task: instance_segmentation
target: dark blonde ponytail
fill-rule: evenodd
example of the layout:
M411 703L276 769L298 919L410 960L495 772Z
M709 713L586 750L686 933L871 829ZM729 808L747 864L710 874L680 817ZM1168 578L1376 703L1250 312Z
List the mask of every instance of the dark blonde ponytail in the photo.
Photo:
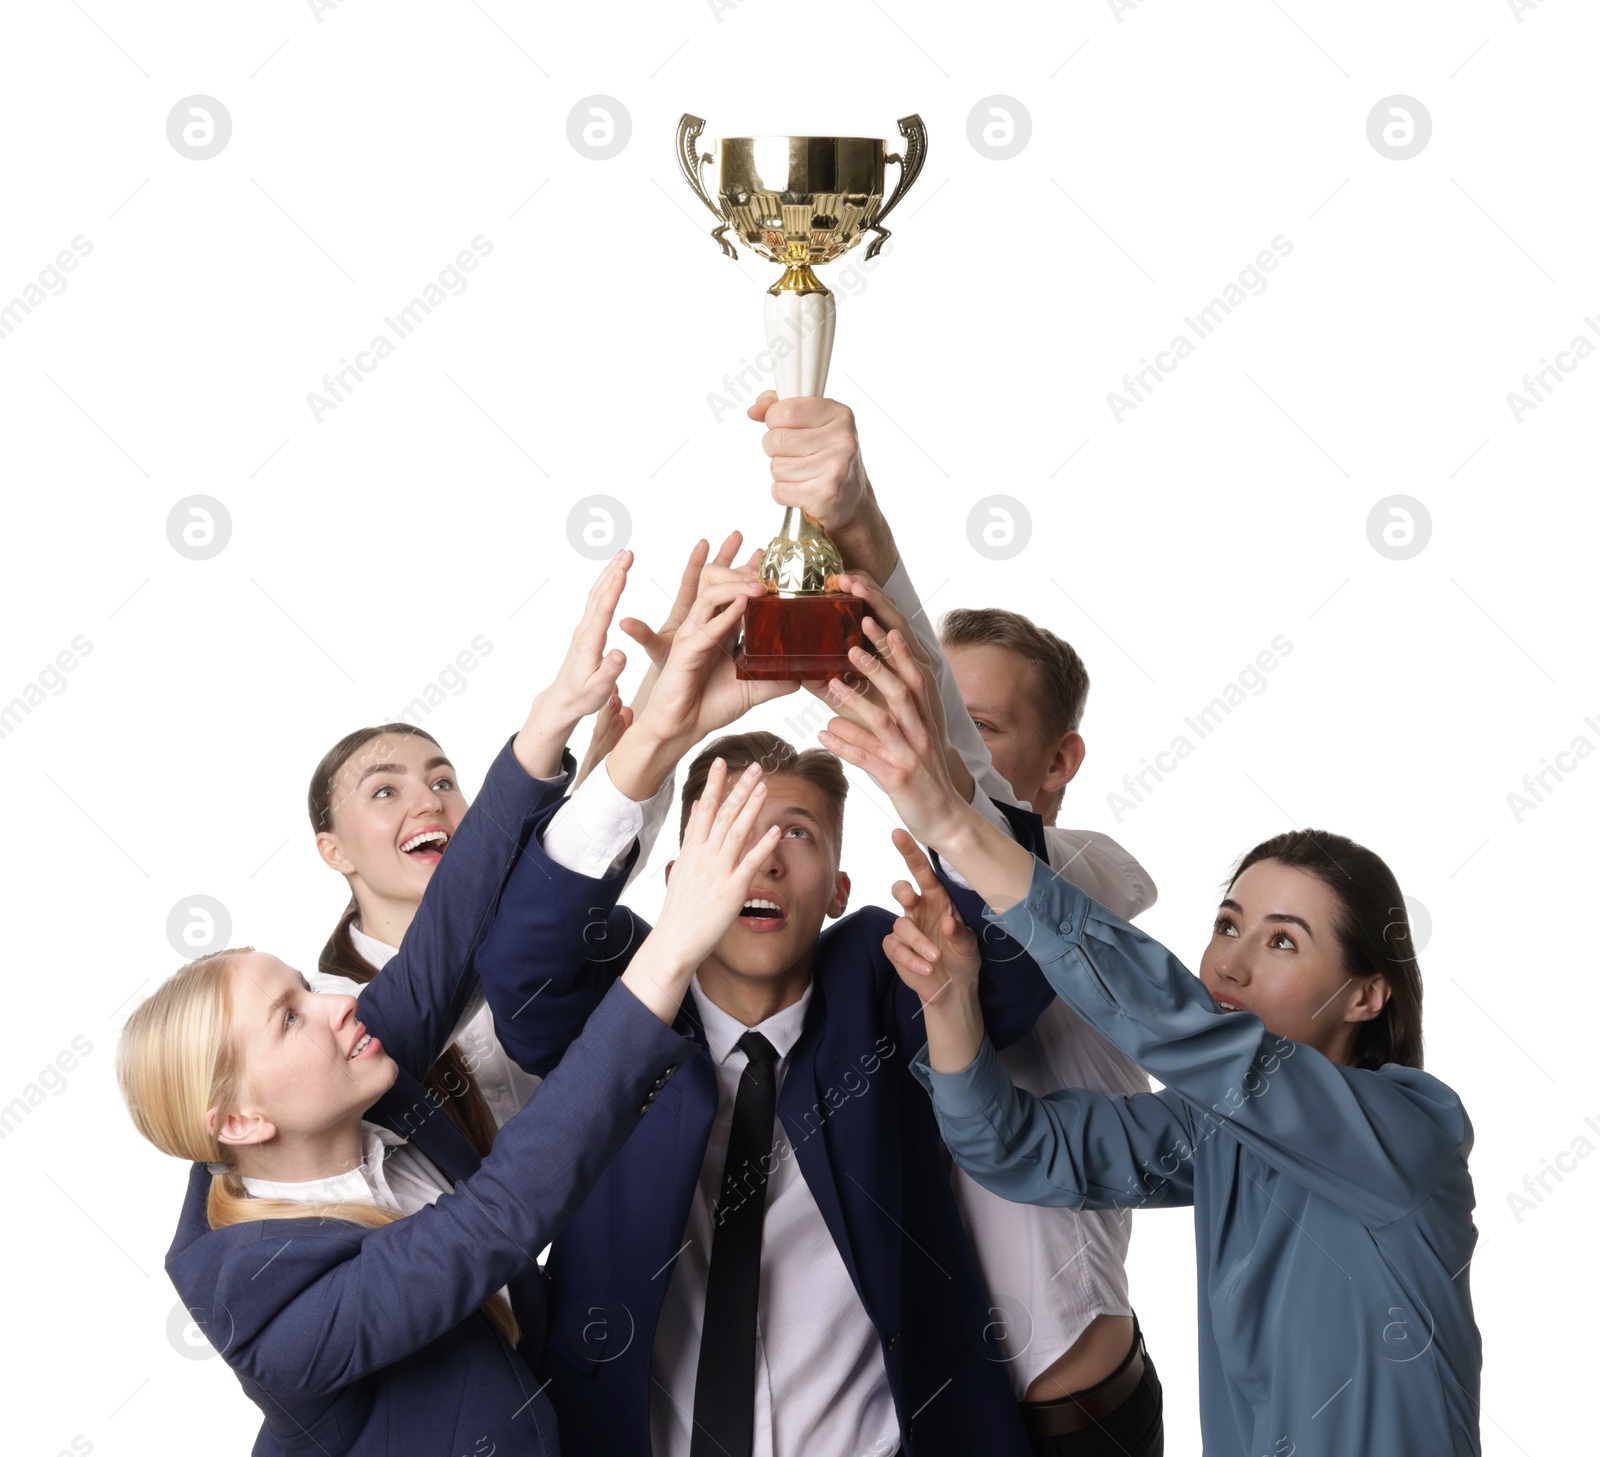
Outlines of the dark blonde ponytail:
M182 968L136 1009L123 1030L117 1054L117 1076L137 1131L164 1153L212 1168L206 1215L212 1230L261 1219L336 1219L376 1229L406 1216L374 1204L338 1202L312 1203L250 1197L232 1161L231 1151L207 1129L206 1111L231 1107L237 1099L241 1069L231 1031L231 970L252 948L233 948L202 957ZM480 1311L514 1348L521 1335L508 1301L499 1292L480 1303Z

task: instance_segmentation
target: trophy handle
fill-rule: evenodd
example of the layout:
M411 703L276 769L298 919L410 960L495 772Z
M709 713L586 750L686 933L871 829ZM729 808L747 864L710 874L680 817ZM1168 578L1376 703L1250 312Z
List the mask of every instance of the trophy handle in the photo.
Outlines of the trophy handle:
M700 174L701 167L712 158L709 154L698 154L697 142L706 124L703 119L685 112L680 118L677 135L677 157L681 170L695 193L709 210L719 218L720 225L712 231L712 236L720 245L725 255L732 259L737 259L736 250L724 235L730 225L704 188Z
M904 157L898 154L891 155L884 160L900 164L900 173L894 191L869 226L869 230L877 234L869 246L865 257L869 260L876 256L883 244L892 234L880 225L914 183L919 175L926 157L926 129L919 115L912 114L900 119L897 124L906 144Z

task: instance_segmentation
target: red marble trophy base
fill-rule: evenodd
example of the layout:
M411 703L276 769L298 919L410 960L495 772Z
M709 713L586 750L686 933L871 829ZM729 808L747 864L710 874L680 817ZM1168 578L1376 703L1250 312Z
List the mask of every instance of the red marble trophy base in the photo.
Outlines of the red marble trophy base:
M846 593L828 593L783 598L772 594L750 599L744 614L743 640L734 660L739 680L824 680L835 675L849 683L855 671L846 653L852 645L873 653L861 627L869 605L862 599Z

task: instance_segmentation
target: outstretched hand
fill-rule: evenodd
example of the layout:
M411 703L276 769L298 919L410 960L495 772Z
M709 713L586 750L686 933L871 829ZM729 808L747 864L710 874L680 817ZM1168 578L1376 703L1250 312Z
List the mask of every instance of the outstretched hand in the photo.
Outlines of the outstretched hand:
M732 568L709 563L700 570L700 590L684 622L675 631L665 665L647 699L611 755L608 767L613 784L627 797L641 803L655 794L684 753L706 736L728 726L755 705L797 690L797 683L781 681L741 681L737 676L734 658L740 623L749 599L767 590L752 568Z
M981 951L976 934L964 923L945 887L939 882L928 859L910 835L898 829L893 832L893 842L905 860L916 884L897 880L891 891L904 912L883 942L883 949L904 983L917 993L925 1006L939 999L953 985L960 992L975 989L981 965Z
M536 777L550 777L559 771L562 751L572 731L582 719L605 708L614 696L618 679L628 661L621 649L606 649L606 635L632 563L632 552L624 550L607 562L589 592L583 612L554 681L535 700L524 725L513 744L513 751L525 770Z
M659 918L622 978L632 992L668 1023L674 1018L690 975L711 952L736 920L764 858L769 855L782 827L775 823L757 837L753 832L767 793L760 764L752 764L729 788L726 762L719 757L712 762L701 797L692 806Z
M967 807L953 785L931 698L929 682L898 628L885 633L872 616L865 618L862 629L881 655L877 657L854 647L848 656L866 685L853 689L837 678L828 681L828 700L839 713L818 736L819 742L847 762L865 770L889 796L906 827L919 840L938 848Z
M606 637L613 615L622 594L633 559L633 552L624 549L608 562L591 588L580 620L573 633L566 654L549 691L556 707L578 720L600 710L614 694L618 679L628 660L622 649L606 649Z
M737 679L734 658L740 624L749 598L765 594L765 585L748 570L709 564L701 570L699 592L683 624L675 630L667 659L650 697L634 721L638 732L658 743L674 744L684 749L735 721L756 704L796 690L797 683L780 681L744 681Z
M935 736L941 744L947 742L947 726L942 699L933 688L934 666L928 651L900 610L871 576L859 568L838 574L836 581L838 590L864 600L870 608L873 620L883 632L897 631L929 684L928 702ZM827 698L825 683L807 681L804 686L815 696L830 704L835 710L859 723L851 713L847 702L842 708Z
M626 616L619 623L619 628L645 650L654 669L659 670L664 666L676 633L692 609L700 588L702 573L708 562L710 547L707 539L700 539L691 551L670 610L661 627L653 630L642 620ZM730 569L742 543L742 533L735 531L728 536L711 562L718 567Z

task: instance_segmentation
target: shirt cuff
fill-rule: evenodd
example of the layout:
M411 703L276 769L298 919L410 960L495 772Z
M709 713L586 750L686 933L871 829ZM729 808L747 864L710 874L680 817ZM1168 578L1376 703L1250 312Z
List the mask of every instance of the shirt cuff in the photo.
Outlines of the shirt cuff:
M998 912L988 905L983 906L983 918L998 926L1028 951L1029 956L1041 967L1066 955L1080 943L1094 902L1079 888L1051 869L1047 863L1035 855L1032 875L1026 896L1006 911Z
M664 801L670 801L674 783L670 776L650 800L640 803L627 798L611 781L608 759L589 774L551 819L544 832L543 846L550 859L564 868L593 879L610 879L620 871L636 838L651 818L658 830L665 813Z
M624 893L645 870L660 832L676 800L674 770L653 797L642 805L643 822L638 834L639 853L623 887Z
M1010 1078L1001 1065L991 1042L986 1034L977 1055L967 1067L953 1074L934 1071L928 1061L928 1050L926 1042L911 1063L913 1074L929 1092L940 1117L965 1118L982 1116L1010 1086Z

